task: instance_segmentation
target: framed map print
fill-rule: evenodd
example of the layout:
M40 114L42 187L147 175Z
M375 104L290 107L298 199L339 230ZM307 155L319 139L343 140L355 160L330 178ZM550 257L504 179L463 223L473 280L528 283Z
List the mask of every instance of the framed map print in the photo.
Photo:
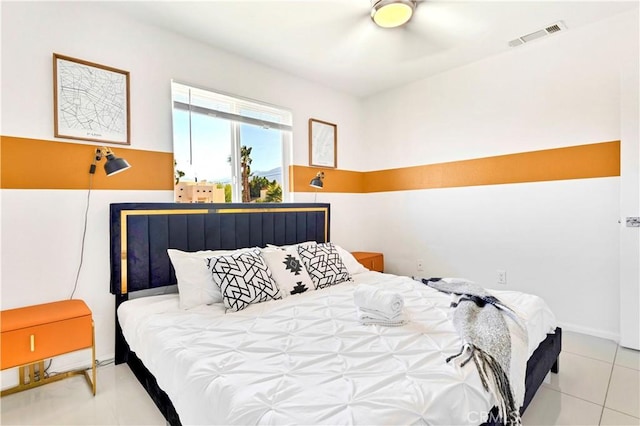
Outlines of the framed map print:
M309 119L309 147L310 165L320 167L333 168L337 168L337 125L316 119Z
M54 104L54 136L59 137L130 145L129 72L53 53Z

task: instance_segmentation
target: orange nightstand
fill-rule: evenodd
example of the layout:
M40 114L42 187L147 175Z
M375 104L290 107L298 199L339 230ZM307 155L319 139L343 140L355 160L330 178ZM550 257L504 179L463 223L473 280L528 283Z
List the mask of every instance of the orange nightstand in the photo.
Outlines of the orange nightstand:
M352 254L356 260L368 269L372 271L383 272L384 268L384 258L382 253L370 252L352 252Z
M0 358L0 369L19 367L19 385L2 391L0 397L75 375L84 375L94 395L96 390L95 340L92 313L82 300L66 300L61 301L7 310L0 312L1 341ZM70 371L45 377L44 360L59 355L87 348L92 348L92 378L86 370Z

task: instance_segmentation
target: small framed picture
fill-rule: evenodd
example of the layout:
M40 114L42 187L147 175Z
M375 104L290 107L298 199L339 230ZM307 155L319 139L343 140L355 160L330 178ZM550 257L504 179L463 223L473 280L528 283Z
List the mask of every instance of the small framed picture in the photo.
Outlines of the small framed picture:
M337 168L337 125L327 122L311 118L309 121L309 162L311 166L330 168Z
M54 53L53 58L54 102L54 136L58 137L130 145L130 137L129 72L106 66Z

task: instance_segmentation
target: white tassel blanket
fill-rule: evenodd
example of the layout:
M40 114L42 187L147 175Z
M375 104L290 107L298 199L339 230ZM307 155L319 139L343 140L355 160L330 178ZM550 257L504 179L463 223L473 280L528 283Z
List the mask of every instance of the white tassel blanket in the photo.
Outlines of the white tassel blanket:
M422 282L433 288L456 296L451 305L453 312L453 323L464 344L459 353L447 359L447 362L458 357L466 357L461 364L463 368L469 361L473 360L485 389L495 397L502 423L506 425L520 425L521 421L519 409L522 403L523 392L515 392L511 382L517 382L517 388L521 387L520 381L524 382L524 372L527 362L512 363L512 346L515 344L527 346L526 332L517 314L480 286L472 282L464 280L432 278ZM515 322L517 332L511 333L503 314L503 312Z

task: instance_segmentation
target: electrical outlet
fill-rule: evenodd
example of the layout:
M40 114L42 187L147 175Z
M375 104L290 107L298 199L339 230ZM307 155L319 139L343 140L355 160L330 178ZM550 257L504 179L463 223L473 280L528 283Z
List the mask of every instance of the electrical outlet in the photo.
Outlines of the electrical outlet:
M499 284L506 285L507 281L506 275L506 271L504 270L498 270L496 271L497 277L497 283Z
M416 267L417 271L424 271L424 261L421 259L417 259L416 262Z

